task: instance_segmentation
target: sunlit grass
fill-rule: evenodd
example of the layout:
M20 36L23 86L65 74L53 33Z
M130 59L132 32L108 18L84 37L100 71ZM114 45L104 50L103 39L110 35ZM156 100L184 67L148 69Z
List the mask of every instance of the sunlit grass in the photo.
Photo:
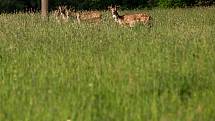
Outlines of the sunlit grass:
M78 24L72 19L67 23L57 23L51 16L48 20L40 18L39 14L0 14L0 21L0 121L64 121L68 120L75 121L198 121L210 121L215 119L215 93L215 46L214 42L215 34L215 7L210 8L168 9L158 9L147 11L152 15L154 22L153 27L149 29L143 25L139 25L133 28L121 27L114 23L109 12L103 12L103 21L100 25L87 23ZM126 12L120 11L121 15Z

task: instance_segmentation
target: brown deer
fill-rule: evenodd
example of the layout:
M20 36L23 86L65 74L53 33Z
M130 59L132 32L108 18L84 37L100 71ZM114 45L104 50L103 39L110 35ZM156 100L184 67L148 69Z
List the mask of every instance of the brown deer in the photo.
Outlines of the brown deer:
M76 12L76 18L79 24L80 23L82 22L80 21L85 21L99 23L101 20L101 12L97 11L84 11L80 12Z
M134 24L140 23L144 23L142 24L149 25L151 28L151 21L152 17L151 16L146 14L147 13L141 13L131 14L123 15L119 15L117 10L118 6L110 6L108 7L112 14L112 16L115 21L116 22L121 25L130 25L128 26L133 27L136 25Z
M68 22L69 18L69 15L70 11L71 10L67 9L67 6L59 6L57 10L54 11L54 15L57 21L59 22L63 21L64 22Z

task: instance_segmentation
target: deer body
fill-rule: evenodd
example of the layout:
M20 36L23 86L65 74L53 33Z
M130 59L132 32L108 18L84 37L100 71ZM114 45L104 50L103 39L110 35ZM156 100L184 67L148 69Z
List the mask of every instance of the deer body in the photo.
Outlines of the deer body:
M97 11L88 11L84 12L77 12L76 15L76 17L79 24L82 20L83 21L96 22L97 23L101 21L101 12Z

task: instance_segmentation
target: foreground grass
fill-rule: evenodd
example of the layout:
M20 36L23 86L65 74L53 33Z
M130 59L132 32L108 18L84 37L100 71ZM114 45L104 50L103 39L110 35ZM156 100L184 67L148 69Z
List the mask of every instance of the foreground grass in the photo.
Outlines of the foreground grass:
M0 14L0 121L65 121L69 119L72 121L211 121L215 119L215 55L215 8L194 8L191 9L155 10L149 11L154 19L154 25L150 30L141 25L131 29L124 27L120 27L113 23L108 13L104 12L104 21L101 25L85 24L78 25L72 21L68 23L60 24L52 20L44 20L40 19L39 15L15 14Z

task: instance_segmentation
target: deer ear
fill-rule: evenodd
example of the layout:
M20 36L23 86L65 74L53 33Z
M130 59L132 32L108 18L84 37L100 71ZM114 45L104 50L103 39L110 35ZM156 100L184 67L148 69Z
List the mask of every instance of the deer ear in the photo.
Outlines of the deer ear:
M76 12L76 10L73 6L72 11L72 12Z
M112 7L113 9L112 5L112 3L110 6L108 6L109 11Z
M115 10L117 10L117 6L115 4L112 8Z
M59 7L58 5L58 9L61 9L60 5Z

